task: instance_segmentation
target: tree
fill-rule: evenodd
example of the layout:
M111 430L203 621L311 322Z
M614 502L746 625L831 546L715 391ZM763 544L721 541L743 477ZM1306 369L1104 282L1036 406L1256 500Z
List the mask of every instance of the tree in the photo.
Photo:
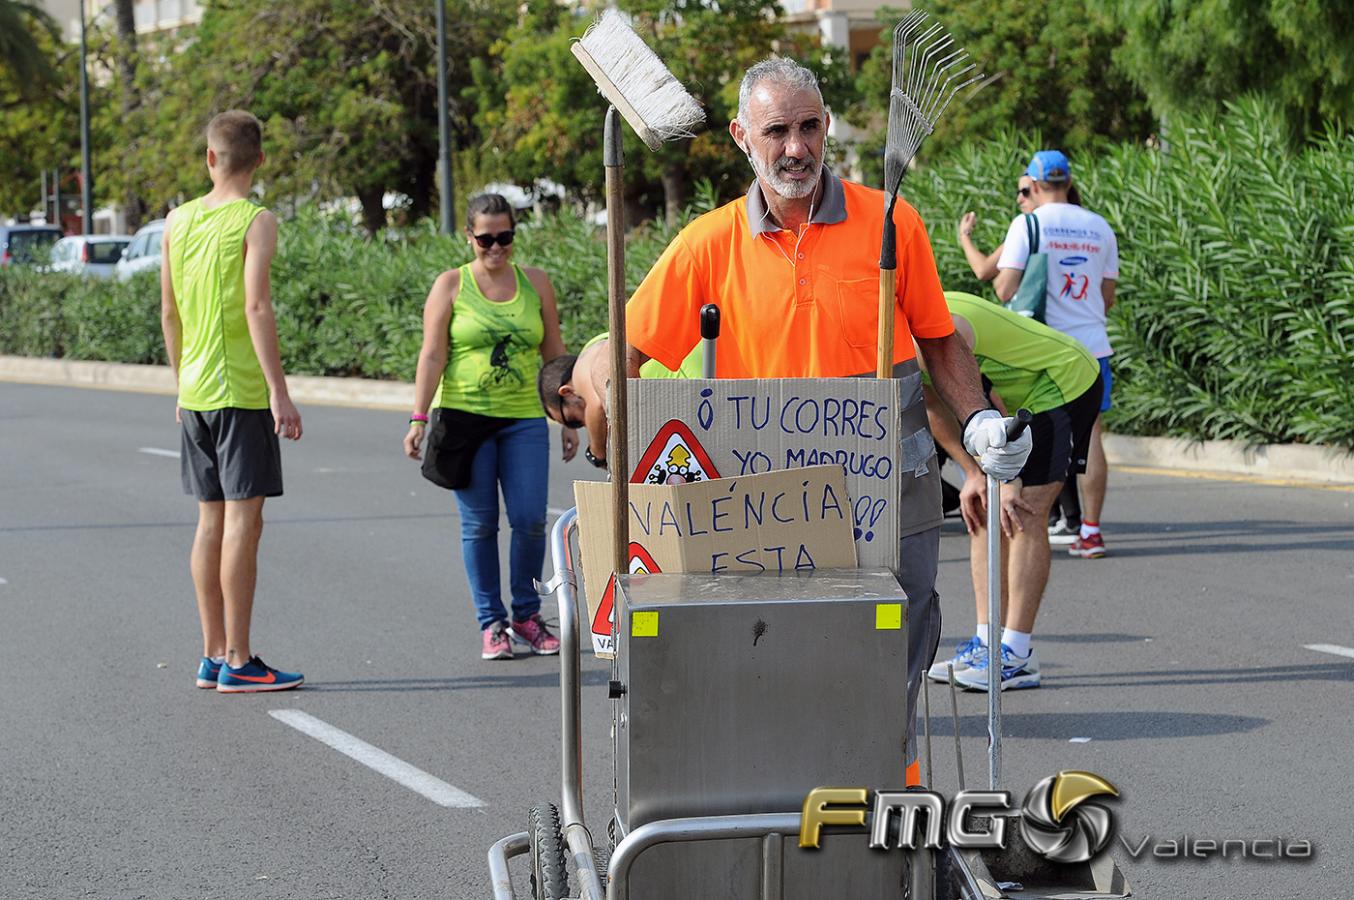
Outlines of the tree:
M1146 138L1153 131L1153 121L1144 96L1112 61L1119 39L1114 23L1094 0L1051 0L1040 5L1014 0L933 0L926 8L968 53L988 79L976 94L956 97L923 152L934 158L961 142L991 139L1010 128L1042 133L1047 145L1073 151L1089 148L1099 139L1121 140ZM885 31L880 44L863 67L857 83L867 108L856 112L857 119L876 122L875 147L883 147L883 120L891 78L891 32ZM891 27L901 14L888 10L884 15Z
M32 14L31 8L16 19L4 18L27 4L8 4L0 0L0 41L5 56L0 61L0 186L0 215L25 216L42 203L40 186L45 172L55 168L73 172L79 153L79 135L76 88L78 77L77 56L59 43L59 34L46 17ZM16 64L10 50L26 43L28 47L21 53L35 55L36 59ZM50 76L34 82L32 72L52 72ZM17 23L24 37L11 30L11 23Z
M35 4L16 0L0 0L0 67L10 75L25 99L31 99L54 85L56 73L40 38L42 33L53 40L59 39L59 30L52 17Z
M143 101L123 132L154 135L147 143L156 150L142 175L149 195L164 202L180 194L198 193L204 185L202 129L213 114L235 107L250 109L264 122L267 162L259 177L271 196L322 200L357 197L366 229L373 232L387 224L385 201L389 194L404 196L410 218L426 216L436 202L435 169L437 159L435 29L432 5L424 0L294 0L285 4L265 0L209 4L190 42L170 37L160 66L149 67L143 54ZM452 85L470 82L469 65L510 22L507 0L452 0L448 4L448 60ZM453 103L452 118L456 145L463 146L474 137L468 111Z
M652 153L625 127L626 188L630 219L661 211L669 223L676 221L697 179L709 179L724 197L743 191L751 177L747 165L726 134L729 121L736 114L738 86L745 68L776 51L797 58L820 73L827 102L842 101L851 86L845 75L845 62L821 51L810 38L789 32L776 0L732 0L715 5L691 0L632 0L624 6L636 31L707 111L706 127L694 138L675 141ZM549 0L529 0L526 13L513 30L492 47L490 59L475 68L476 121L485 136L479 152L507 178L529 185L543 175L588 198L600 197L603 178L601 147L605 101L567 46L591 24L592 14L575 15Z
M114 0L117 39L115 53L117 60L120 105L123 121L130 120L140 104L140 92L137 81L137 40L133 0ZM146 204L140 192L140 186L128 183L123 189L123 205L129 233L139 227L146 214ZM136 143L127 148L136 151Z
M1349 4L1310 0L1118 0L1114 13L1123 31L1122 46L1115 51L1115 61L1148 96L1159 113L1215 110L1246 93L1255 93L1280 104L1296 137L1320 133L1324 118L1354 124L1354 15Z

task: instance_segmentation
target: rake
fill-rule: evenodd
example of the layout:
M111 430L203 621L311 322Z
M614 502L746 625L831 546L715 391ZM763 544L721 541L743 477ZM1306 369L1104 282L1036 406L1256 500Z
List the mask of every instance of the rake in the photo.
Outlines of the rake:
M886 205L880 257L879 336L877 363L877 377L892 377L893 360L896 254L896 230L893 214L901 181L917 152L953 99L961 92L984 79L963 48L954 47L954 39L924 11L914 10L895 25L892 42L892 75L885 152L885 177Z

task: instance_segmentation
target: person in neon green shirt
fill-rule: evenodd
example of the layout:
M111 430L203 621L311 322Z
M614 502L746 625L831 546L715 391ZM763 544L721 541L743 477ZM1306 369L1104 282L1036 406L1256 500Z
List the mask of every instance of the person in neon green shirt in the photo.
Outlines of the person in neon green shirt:
M969 294L947 291L945 295L957 332L973 351L985 383L1008 412L1024 407L1032 413L1033 450L1017 478L1002 486L1003 576L1001 690L1039 687L1041 676L1031 637L1050 571L1049 535L1044 523L1067 478L1083 471L1103 390L1098 362L1079 341L1052 328ZM978 623L974 637L958 645L954 659L937 662L927 674L935 681L947 681L946 665L954 665L956 682L972 690L988 689L986 641L986 479L976 460L964 450L958 423L927 385L925 389L929 420L935 440L965 472L965 482L960 492L962 517L971 536L970 556Z
M564 353L554 290L545 271L512 263L515 222L511 205L499 194L482 194L470 199L465 234L475 256L469 264L442 273L434 282L423 310L423 339L416 370L414 408L402 447L407 457L421 460L426 436L425 477L453 491L460 514L462 551L481 634L481 657L486 660L513 659L512 639L541 655L558 653L560 645L540 614L541 599L535 588L544 560L549 462L549 432L533 387L542 360ZM509 559L512 622L501 598L498 534L500 487L512 533ZM577 449L577 432L567 427L563 433L562 459L571 460Z
M587 460L596 467L605 469L608 436L607 391L611 370L608 334L603 333L589 340L577 356L566 354L550 359L541 369L537 379L537 390L541 406L551 420L571 428L587 428L588 442L585 452ZM669 370L656 360L650 360L640 367L640 378L692 379L702 377L702 347L697 345L676 371Z
M176 416L181 424L181 465L184 490L199 500L199 522L190 558L204 645L196 685L224 692L272 691L298 687L304 676L271 668L251 652L250 630L264 499L283 494L278 435L298 441L302 433L301 416L290 398L280 357L268 272L277 245L277 219L251 199L252 175L263 161L261 124L250 113L234 109L216 116L207 127L207 166L213 190L170 212L162 240L162 324L167 358L179 384Z

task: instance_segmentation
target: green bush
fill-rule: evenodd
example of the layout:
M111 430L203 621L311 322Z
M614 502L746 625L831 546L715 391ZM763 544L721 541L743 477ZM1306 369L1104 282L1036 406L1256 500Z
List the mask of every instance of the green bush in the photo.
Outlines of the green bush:
M1354 446L1354 213L1354 136L1333 132L1295 154L1286 149L1278 117L1257 103L1245 103L1219 118L1172 121L1167 153L1137 145L1108 146L1072 161L1086 204L1105 216L1120 237L1121 281L1110 323L1116 391L1108 425L1121 433ZM470 258L463 235L441 236L429 222L371 239L340 218L305 210L283 225L272 281L285 366L292 373L411 379L420 342L422 301L437 274ZM124 284L0 269L0 353L148 363L163 361L158 319L158 285L152 275ZM904 179L903 192L926 219L944 285L991 296L972 276L956 243L955 225L966 209L978 212L978 245L993 249L1015 214L1013 185L1039 139L1010 135L989 143L968 145ZM568 212L519 224L517 260L546 269L558 294L565 342L574 349L606 328L606 258L602 232ZM670 239L670 229L645 226L629 234L626 283L633 289ZM708 185L698 189L694 213L713 205Z
M1173 121L1166 153L1135 145L1107 146L1071 161L1087 206L1103 215L1118 234L1122 276L1109 324L1116 405L1106 417L1109 428L1123 433L1266 442L1302 442L1354 447L1354 315L1354 136L1334 131L1295 154L1289 150L1279 116L1258 102L1230 106L1225 116ZM964 148L934 167L907 175L902 190L927 221L944 284L993 297L968 269L954 233L963 211L977 210L976 242L990 252L1002 239L1014 215L1014 181L1037 146L1010 135L992 143Z

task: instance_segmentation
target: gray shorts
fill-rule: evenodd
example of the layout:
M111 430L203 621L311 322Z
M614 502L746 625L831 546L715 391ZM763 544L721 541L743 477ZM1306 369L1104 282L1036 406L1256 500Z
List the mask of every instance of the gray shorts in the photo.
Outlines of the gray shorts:
M279 440L275 432L275 423L270 410L226 408L208 411L181 410L181 472L184 492L206 502L280 496L283 492Z

